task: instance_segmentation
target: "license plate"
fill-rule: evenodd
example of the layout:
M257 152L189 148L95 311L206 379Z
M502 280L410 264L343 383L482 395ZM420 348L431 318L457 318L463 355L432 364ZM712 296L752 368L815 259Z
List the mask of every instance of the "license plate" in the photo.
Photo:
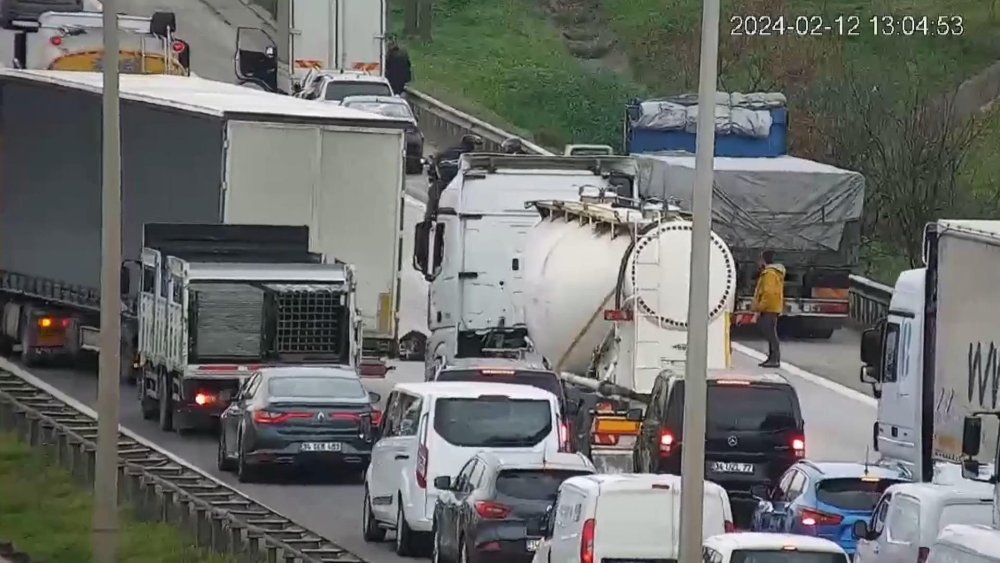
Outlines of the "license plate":
M541 539L528 539L526 543L527 550L533 552L537 550L540 544Z
M305 442L300 445L300 450L306 452L337 452L341 451L342 444L337 442Z
M711 471L719 473L729 473L750 474L754 473L754 465L749 463L725 462L711 462Z

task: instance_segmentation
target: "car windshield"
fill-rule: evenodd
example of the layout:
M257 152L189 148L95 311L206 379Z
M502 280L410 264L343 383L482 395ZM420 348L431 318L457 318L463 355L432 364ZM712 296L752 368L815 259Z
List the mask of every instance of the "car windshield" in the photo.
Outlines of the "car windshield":
M496 480L496 489L499 494L509 497L525 500L554 500L562 482L571 477L592 474L589 471L551 470L532 469L528 470L507 470L501 471Z
M847 563L847 557L844 553L818 552L795 549L791 550L734 550L731 557L731 563Z
M285 376L270 379L268 383L268 392L270 396L275 397L357 399L367 397L367 393L358 380L353 378L326 376Z
M798 429L798 420L794 392L790 387L763 385L735 385L709 382L707 397L706 430L711 433L728 432L780 432ZM673 390L667 410L667 423L669 428L682 429L683 415L683 382L678 382Z
M521 370L481 368L483 369L450 369L442 370L434 380L439 381L457 381L480 382L490 382L527 385L553 393L562 403L563 391L559 378L552 372Z
M354 109L374 113L388 117L412 120L413 116L408 105L404 103L365 102L347 102L344 106Z
M889 479L865 480L858 478L834 478L821 481L816 488L817 501L843 510L871 512L877 502L888 487L903 481Z
M552 432L552 414L549 401L514 399L503 397L481 397L437 399L434 420L434 430L445 440L453 445L465 447L530 447L539 443Z
M328 83L324 95L324 99L330 101L340 101L349 96L367 95L378 96L393 96L390 87L386 84L381 82L367 81L350 81L336 80Z

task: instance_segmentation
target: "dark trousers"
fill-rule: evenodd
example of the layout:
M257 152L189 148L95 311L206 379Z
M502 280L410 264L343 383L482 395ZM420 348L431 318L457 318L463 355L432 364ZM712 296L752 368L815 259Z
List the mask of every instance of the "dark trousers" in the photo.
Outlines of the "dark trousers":
M758 327L768 344L768 354L765 363L780 363L780 343L777 332L778 313L760 313L758 320Z

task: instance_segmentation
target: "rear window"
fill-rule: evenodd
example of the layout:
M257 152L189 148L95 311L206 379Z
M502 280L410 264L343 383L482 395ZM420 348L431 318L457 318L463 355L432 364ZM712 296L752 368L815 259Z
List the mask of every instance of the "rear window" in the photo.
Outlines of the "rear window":
M799 550L737 550L732 553L731 563L847 563L846 555L838 553L805 551Z
M707 392L707 401L706 428L708 432L760 431L773 432L796 430L799 426L794 391L789 387L754 385L731 385L710 383ZM679 382L675 385L667 410L667 424L669 428L682 429L684 382Z
M360 95L389 96L393 95L389 86L381 82L361 81L332 81L327 84L324 99L331 101L341 101L346 97Z
M556 374L547 372L485 368L483 369L462 369L444 370L439 373L435 381L455 381L488 382L529 385L552 393L562 401L563 393L561 382Z
M527 500L554 500L562 482L571 477L592 474L588 471L562 471L540 470L504 470L498 476L496 482L496 489L499 494L509 497Z
M968 524L972 525L976 524L989 525L992 523L993 509L990 499L983 498L984 503L970 504L956 504L946 505L943 509L940 516L937 529L943 529L945 526L953 524Z
M338 377L326 377L314 376L312 377L282 377L270 379L268 383L268 394L273 397L330 398L349 398L354 399L366 397L367 393L358 380L354 379Z
M817 486L816 493L818 501L844 510L870 512L888 487L901 481L886 479L875 481L865 481L859 478L835 478L821 481Z
M542 442L552 431L552 413L549 401L482 397L468 398L437 399L435 407L434 430L445 440L453 445L465 447L530 447Z

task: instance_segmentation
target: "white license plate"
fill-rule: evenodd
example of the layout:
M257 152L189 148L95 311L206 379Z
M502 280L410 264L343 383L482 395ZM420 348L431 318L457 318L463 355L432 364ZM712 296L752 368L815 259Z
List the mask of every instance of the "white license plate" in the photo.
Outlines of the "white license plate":
M340 452L343 444L336 442L305 442L300 445L300 450L306 452Z
M528 539L526 545L528 551L535 552L538 548L540 544L541 539Z
M719 473L729 473L750 474L754 473L754 465L749 463L725 462L711 462L711 471Z

